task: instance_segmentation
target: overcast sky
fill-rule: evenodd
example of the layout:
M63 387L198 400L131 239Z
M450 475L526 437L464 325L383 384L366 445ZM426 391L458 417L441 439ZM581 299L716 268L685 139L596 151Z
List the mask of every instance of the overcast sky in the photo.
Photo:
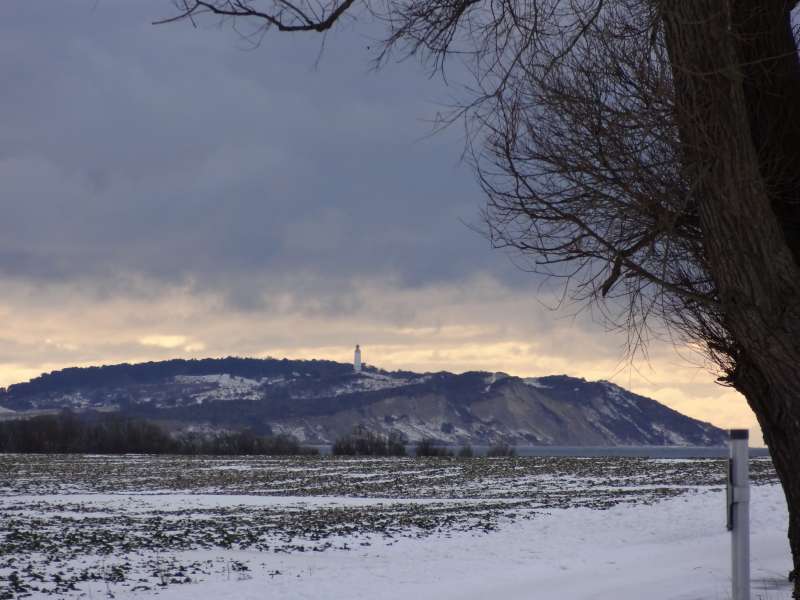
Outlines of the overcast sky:
M61 367L181 357L240 355L351 360L353 345L361 343L366 362L386 369L503 371L521 375L569 374L593 379L606 378L722 427L757 426L741 396L719 386L691 353L660 342L651 346L649 361L625 362L622 336L608 333L587 315L572 317L575 308L552 312L553 294L466 225L478 224L483 198L471 169L460 161L465 139L459 127L431 136L431 121L460 91L457 68L449 86L413 60L371 71L377 28L370 23L348 23L326 37L323 51L320 37L271 35L257 48L248 48L234 31L207 23L152 26L149 22L172 13L170 1L73 0L39 3L13 0L0 3L0 301L0 387Z

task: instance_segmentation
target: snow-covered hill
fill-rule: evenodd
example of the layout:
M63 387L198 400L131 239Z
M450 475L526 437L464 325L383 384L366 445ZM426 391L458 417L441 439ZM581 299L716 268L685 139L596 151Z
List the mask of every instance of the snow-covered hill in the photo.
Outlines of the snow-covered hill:
M429 437L451 444L489 444L502 441L524 445L722 445L726 439L724 431L677 413L653 400L632 393L610 382L592 382L563 375L524 379L500 373L472 372L462 374L389 372L369 367L356 374L350 365L326 361L302 361L225 358L60 370L0 391L0 408L24 412L67 408L76 411L110 411L167 422L175 426L228 429L250 428L260 433L288 433L307 443L329 443L361 424L374 432L398 432L410 442Z

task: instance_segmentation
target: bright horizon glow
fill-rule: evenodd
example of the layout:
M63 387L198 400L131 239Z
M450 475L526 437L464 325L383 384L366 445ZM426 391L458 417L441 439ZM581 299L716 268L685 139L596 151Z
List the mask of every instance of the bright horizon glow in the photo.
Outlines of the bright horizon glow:
M13 359L0 360L0 386L24 382L42 373L68 367L153 361L170 359L239 356L260 358L325 359L351 364L355 339L361 344L364 363L387 370L446 371L457 373L469 371L504 372L521 378L563 374L593 380L609 380L633 392L654 399L686 415L725 428L749 428L753 445L763 445L757 422L739 393L716 384L712 374L678 354L668 343L651 344L648 361L624 362L619 337L587 322L561 319L523 295L512 295L499 283L486 276L471 280L467 296L461 287L433 286L412 291L391 288L391 284L368 284L358 294L359 311L333 317L315 314L290 297L281 302L282 309L253 312L224 308L224 302L213 294L204 294L185 286L156 288L136 299L128 296L98 300L57 286L49 290L50 296L61 297L57 314L46 305L27 302L30 290L25 285L11 286L5 300L0 301L0 312L14 313L18 317L6 333L7 346L15 350ZM398 324L396 316L406 306L427 307L402 316ZM83 326L79 314L92 314L92 329Z

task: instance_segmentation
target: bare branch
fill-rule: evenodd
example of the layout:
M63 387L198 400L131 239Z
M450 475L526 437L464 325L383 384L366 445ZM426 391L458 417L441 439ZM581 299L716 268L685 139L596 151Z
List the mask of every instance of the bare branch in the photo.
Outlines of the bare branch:
M324 32L330 29L354 3L355 0L344 0L323 6L319 15L309 3L295 4L286 0L274 0L272 12L255 9L251 0L176 0L176 6L179 10L178 14L154 22L154 24L164 24L184 20L192 20L204 14L210 14L226 18L247 18L259 21L282 32Z

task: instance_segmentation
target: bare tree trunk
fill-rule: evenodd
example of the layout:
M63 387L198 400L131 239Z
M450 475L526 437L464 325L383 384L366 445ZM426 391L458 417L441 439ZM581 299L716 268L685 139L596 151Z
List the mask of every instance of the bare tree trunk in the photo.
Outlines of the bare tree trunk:
M760 169L786 241L796 261L800 260L800 156L800 61L791 25L791 10L798 0L731 0L733 30L736 34L733 41L744 78L743 89L749 117L751 135L759 161Z
M759 160L765 149L756 145L750 128L766 122L751 111L764 109L752 98L756 91L747 78L751 73L741 66L736 44L743 40L736 34L730 0L660 0L675 87L675 116L680 132L684 164L700 214L709 271L717 284L724 324L736 343L736 370L729 375L734 386L745 395L761 425L786 496L790 514L789 536L796 573L800 564L800 376L800 271L790 244L792 226L786 233L780 196L792 191L773 184ZM795 580L794 596L800 599L800 582ZM778 150L768 151L774 161Z
M794 598L800 598L800 583L796 574L800 574L800 564L797 559L800 555L800 478L797 467L800 456L798 452L798 440L800 440L800 430L797 426L797 395L789 391L788 396L776 401L776 393L788 393L785 388L800 386L800 376L797 369L782 371L784 390L777 392L757 368L752 368L741 362L736 379L736 388L744 394L758 418L765 440L771 451L773 462L780 478L789 510L789 527L788 534L793 560ZM795 413L790 418L781 414L780 406L788 406Z

